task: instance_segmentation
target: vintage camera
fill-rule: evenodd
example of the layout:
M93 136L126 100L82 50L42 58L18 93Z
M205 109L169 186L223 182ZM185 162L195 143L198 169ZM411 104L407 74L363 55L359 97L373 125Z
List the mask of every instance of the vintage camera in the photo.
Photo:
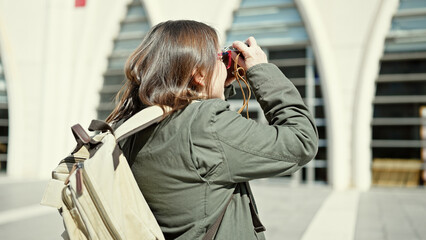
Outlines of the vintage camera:
M222 49L222 60L225 64L226 68L229 69L233 66L234 66L234 62L231 56L232 56L232 52L239 53L240 53L238 49L231 47L233 46L228 46Z
M239 65L237 65L237 70L235 67L235 63L233 59L232 58L232 52L236 52L234 53L239 54L239 50L231 46L228 46L222 49L222 60L224 63L226 67L227 71L227 81L233 78L235 78L235 73L236 69L238 72ZM239 57L240 58L244 58L242 54L240 54Z
M247 118L249 118L248 106L249 100L251 96L251 90L249 85L245 78L246 78L245 71L242 67L235 63L233 58L232 60L232 52L235 52L236 54L235 60L245 57L240 53L240 51L236 49L231 46L228 47L226 47L222 50L222 54L221 56L227 70L227 78L225 82L231 82L235 79L239 85L242 92L243 100L243 105L238 111L240 114L245 108L246 110ZM246 85L246 89L247 93L245 91L241 83L242 81Z

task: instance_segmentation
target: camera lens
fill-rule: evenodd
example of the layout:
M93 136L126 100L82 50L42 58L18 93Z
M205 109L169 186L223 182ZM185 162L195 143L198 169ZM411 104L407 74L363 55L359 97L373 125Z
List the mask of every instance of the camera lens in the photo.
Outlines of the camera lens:
M230 56L229 52L223 52L222 55L222 61L226 64L228 64Z

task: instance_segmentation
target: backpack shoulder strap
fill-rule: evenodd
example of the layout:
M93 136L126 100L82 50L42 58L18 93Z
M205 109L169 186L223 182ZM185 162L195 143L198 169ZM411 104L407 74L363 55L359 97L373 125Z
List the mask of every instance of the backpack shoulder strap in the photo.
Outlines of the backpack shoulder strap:
M148 127L153 124L158 122L161 120L164 113L162 108L158 106L150 106L140 111L134 115L126 121L113 132L115 132L115 136L118 142L127 137L135 133Z
M164 113L163 108L159 107L158 105L154 105L146 108L137 113L131 117L121 125L113 132L118 142L131 135L150 126L151 125L160 121L161 121ZM164 110L167 112L171 111L171 108L167 106L164 106ZM200 101L197 100L193 100L190 104Z
M225 208L224 208L219 216L213 224L207 231L202 240L213 240L219 228L224 216L227 209L230 203L233 198L233 193L232 196L231 196L226 204Z

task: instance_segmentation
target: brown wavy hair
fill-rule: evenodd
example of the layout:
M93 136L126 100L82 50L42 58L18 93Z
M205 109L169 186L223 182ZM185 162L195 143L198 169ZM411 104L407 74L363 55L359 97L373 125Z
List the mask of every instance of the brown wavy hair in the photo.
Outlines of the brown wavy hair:
M203 23L189 20L179 20L177 21L169 21L158 24L151 29L137 48L129 57L125 65L125 75L127 80L116 96L117 105L105 121L112 123L130 117L147 106L158 105L163 108L167 106L172 109L169 113L185 108L191 101L202 98L209 98L211 94L211 82L217 61L218 38L215 29ZM202 86L193 81L194 75L202 73L204 74L205 84Z

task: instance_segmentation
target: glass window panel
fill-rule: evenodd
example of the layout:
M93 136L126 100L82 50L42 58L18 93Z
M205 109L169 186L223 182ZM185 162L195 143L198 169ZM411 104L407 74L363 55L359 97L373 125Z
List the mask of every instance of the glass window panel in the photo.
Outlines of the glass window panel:
M127 22L122 24L120 29L120 33L130 33L128 32L137 33L143 33L141 34L148 32L150 28L149 24L146 22Z
M273 5L286 4L290 4L295 2L292 0L261 0L263 1L255 0L243 0L241 4L241 7L251 7L266 6Z
M318 118L325 118L324 110L323 106L315 106L315 117Z
M315 178L314 181L325 182L327 181L327 166L323 167L317 168L314 168L315 174L314 173ZM306 168L302 168L301 170L302 176L302 180L306 181L307 179L307 170Z
M325 147L319 147L318 150L317 154L315 158L316 159L323 159L321 160L327 159L326 156L327 156L327 152Z
M420 138L420 130L419 126L375 126L372 133L373 139L379 139L398 140L419 140Z
M425 29L426 25L426 14L425 16L421 16L401 17L396 18L392 21L391 30L408 30Z
M0 136L8 136L8 127L6 126L0 126Z
M98 110L98 119L106 119L108 117L111 112L110 110Z
M327 181L327 168L315 168L315 180L318 181Z
M296 86L296 88L299 92L302 98L305 98L306 86Z
M102 93L101 96L101 102L113 102L114 99L116 95L116 93Z
M424 0L401 0L399 5L399 9L401 10L410 9L422 8L426 8L426 1Z
M110 58L110 60L108 62L108 69L124 69L125 61L126 63L127 58Z
M315 94L316 98L320 98L324 97L322 95L322 89L320 85L316 85L315 90Z
M373 148L372 151L373 159L376 158L391 158L412 159L420 159L420 148L394 148L390 147L392 148Z
M273 7L265 9L256 9L244 11L237 13L234 19L233 25L234 27L251 25L270 24L283 23L288 24L299 23L302 21L300 16L297 10L293 8L288 9L286 8L271 8Z
M285 45L303 42L307 40L307 34L304 29L292 29L288 31L284 32L270 31L272 32L264 32L256 33L255 31L249 32L240 33L234 32L229 33L229 39L226 45L231 45L233 41L237 40L244 41L251 36L255 37L259 45L265 46L278 45Z
M413 59L415 60L397 61L388 61L382 62L380 70L380 74L387 74L408 73L425 73L426 71L426 59Z
M426 93L426 78L424 82L397 82L381 83L377 84L376 92L376 96L382 96L403 95L422 95Z
M8 119L8 109L0 109L0 118L3 119Z
M7 153L7 149L8 145L7 143L0 143L0 153L2 154Z
M115 41L114 48L113 50L116 51L128 50L132 50L136 49L139 45L141 41L141 39L131 39L127 40L121 40Z
M6 104L7 102L7 96L5 93L4 95L0 95L0 103Z
M146 13L142 5L135 5L137 6L132 6L128 9L126 17L128 18L137 17L146 17ZM141 0L137 0L139 1Z
M421 41L423 42L390 42L385 45L385 53L400 52L409 52L426 51L426 41Z
M425 105L420 103L410 104L406 104L400 103L402 104L376 104L374 107L374 112L373 117L376 118L398 118L415 117L419 117L419 110L420 106Z
M269 58L270 60L281 59L301 58L305 58L306 56L306 49L292 49L290 50L269 50Z
M326 131L326 127L322 126L317 126L318 133L319 137L319 139L325 139L327 138Z
M121 74L119 75L109 75L104 77L104 85L119 85L123 84L125 80L125 76Z
M3 161L0 161L0 171L4 171L7 167L7 162Z
M305 66L294 66L292 67L279 67L279 68L287 77L291 79L292 78L301 78L305 77Z

